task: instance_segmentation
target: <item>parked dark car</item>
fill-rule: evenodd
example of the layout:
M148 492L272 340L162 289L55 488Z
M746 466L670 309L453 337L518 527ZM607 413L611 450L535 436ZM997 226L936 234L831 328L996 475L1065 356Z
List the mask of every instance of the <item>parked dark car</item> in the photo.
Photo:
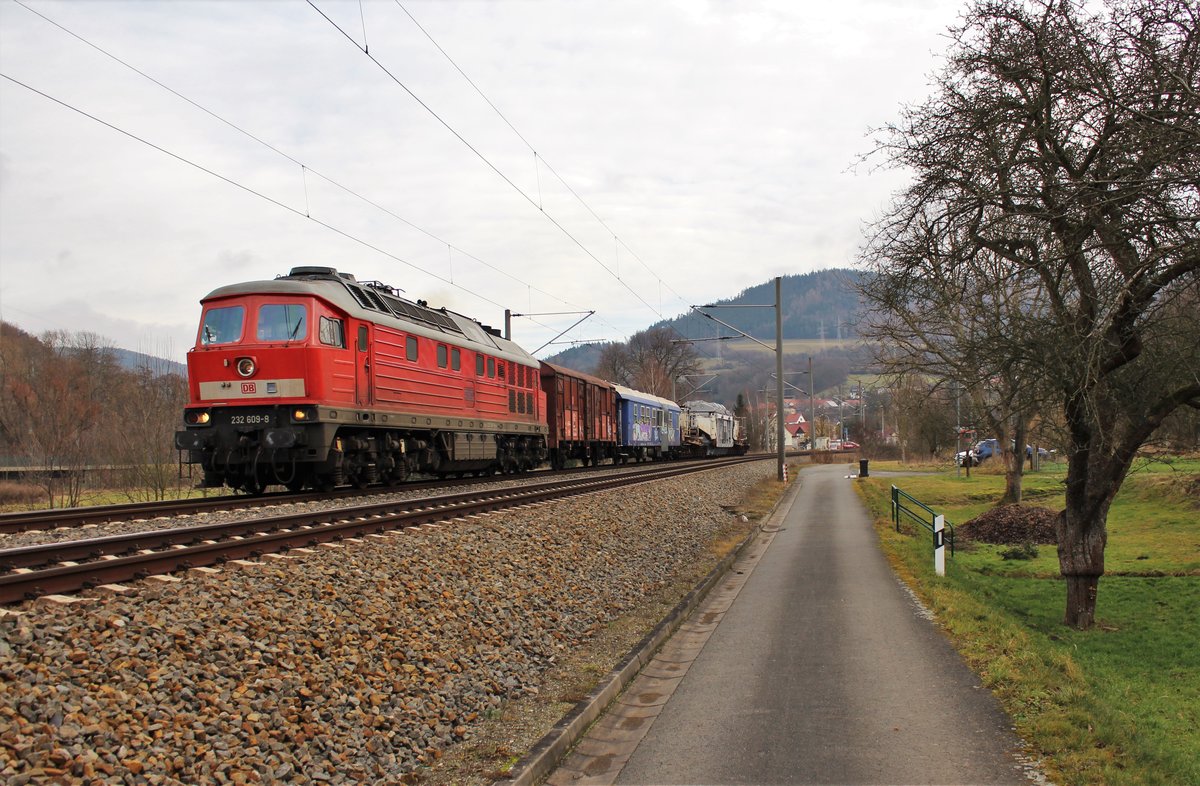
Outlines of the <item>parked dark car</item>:
M978 466L984 461L998 454L998 441L993 438L980 441L974 446L965 451L961 451L955 455L955 463L959 466ZM1037 447L1039 461L1046 461L1049 457L1051 452L1043 448ZM1026 445L1026 461L1033 456L1033 446Z

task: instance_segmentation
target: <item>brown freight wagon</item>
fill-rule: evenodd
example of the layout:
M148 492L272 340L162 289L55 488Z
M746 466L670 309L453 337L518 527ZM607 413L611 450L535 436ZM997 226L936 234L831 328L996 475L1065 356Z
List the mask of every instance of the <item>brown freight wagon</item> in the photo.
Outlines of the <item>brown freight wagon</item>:
M541 384L546 397L546 409L549 431L547 443L551 465L556 469L563 468L567 459L578 459L586 466L617 455L617 408L615 391L611 383L599 378L563 367L543 362L541 366Z

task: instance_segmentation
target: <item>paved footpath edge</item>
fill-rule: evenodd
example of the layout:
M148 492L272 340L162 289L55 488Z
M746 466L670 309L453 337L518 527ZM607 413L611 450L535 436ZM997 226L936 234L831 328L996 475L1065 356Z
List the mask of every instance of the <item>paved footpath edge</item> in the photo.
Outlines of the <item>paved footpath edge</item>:
M579 702L516 763L505 778L494 781L492 786L534 786L551 773L583 737L591 726L634 680L665 642L678 630L747 549L764 532L776 527L800 488L801 478L797 476L770 511L750 533L705 576L613 669L590 694Z

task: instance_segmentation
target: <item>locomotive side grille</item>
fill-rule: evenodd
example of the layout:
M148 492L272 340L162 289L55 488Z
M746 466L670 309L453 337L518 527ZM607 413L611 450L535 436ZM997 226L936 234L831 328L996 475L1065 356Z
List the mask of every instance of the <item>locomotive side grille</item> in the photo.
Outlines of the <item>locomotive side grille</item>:
M358 303L364 308L375 310L381 310L370 299L367 295L365 290L359 287L347 284L346 287Z
M361 286L347 282L343 282L358 304L366 309L394 316L403 320L414 321L452 333L463 334L462 330L455 321L446 314L420 305L414 304L370 287Z
M383 295L382 299L393 312L399 317L417 321L437 327L449 332L462 333L458 325L447 315L434 310L410 303L394 297Z

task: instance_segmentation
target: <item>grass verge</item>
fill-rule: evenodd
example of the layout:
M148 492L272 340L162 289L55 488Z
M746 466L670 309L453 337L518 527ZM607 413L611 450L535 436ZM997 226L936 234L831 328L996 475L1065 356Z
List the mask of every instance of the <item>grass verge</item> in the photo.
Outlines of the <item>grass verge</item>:
M1046 774L1058 784L1200 784L1200 607L1200 503L1195 492L1200 474L1196 461L1172 465L1149 464L1133 473L1113 505L1109 518L1108 575L1100 581L1096 629L1082 633L1061 625L1066 596L1053 547L1043 547L1032 561L1001 559L1003 547L974 543L947 560L947 576L934 576L929 535L925 531L896 533L889 518L889 479L872 478L857 485L874 516L881 543L896 571L933 609L958 648L1011 715L1019 733L1042 759ZM968 481L952 471L897 479L896 485L960 524L992 506L1003 493L1003 475L976 471ZM1065 465L1026 477L1027 503L1060 510Z

